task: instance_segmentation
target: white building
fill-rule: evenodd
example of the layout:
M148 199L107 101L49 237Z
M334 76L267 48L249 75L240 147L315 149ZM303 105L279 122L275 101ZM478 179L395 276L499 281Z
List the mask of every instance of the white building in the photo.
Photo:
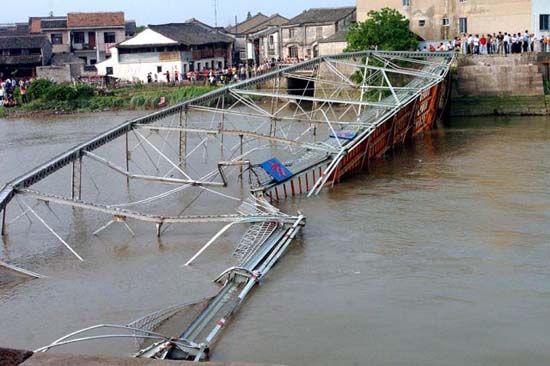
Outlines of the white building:
M111 75L122 80L147 82L147 78L149 74L160 81L166 81L167 72L173 76L175 72L184 73L191 71L201 71L205 69L221 69L231 66L232 47L234 39L226 34L195 20L185 23L174 23L162 25L150 25L147 29L130 39L120 43L111 49L112 57L97 65L98 75Z

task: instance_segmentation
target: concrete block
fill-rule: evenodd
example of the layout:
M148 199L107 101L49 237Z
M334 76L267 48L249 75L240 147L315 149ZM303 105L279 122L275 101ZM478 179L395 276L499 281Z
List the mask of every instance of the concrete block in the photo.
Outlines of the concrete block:
M0 366L17 366L21 364L26 360L33 355L33 352L24 350L8 349L0 348Z

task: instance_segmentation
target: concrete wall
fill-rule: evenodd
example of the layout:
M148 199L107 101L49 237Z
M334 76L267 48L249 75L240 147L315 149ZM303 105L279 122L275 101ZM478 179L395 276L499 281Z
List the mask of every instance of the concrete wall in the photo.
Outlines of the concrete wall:
M544 96L543 78L539 68L536 54L519 54L506 57L502 56L469 56L460 58L458 62L459 66L455 81L455 92L457 96Z
M503 32L514 33L534 30L533 15L533 1L538 3L546 9L550 7L550 0L468 0L463 2L456 0L410 0L410 6L403 6L403 0L357 0L358 16L358 21L364 21L369 11L389 7L397 9L411 21L410 27L412 31L419 35L424 39L431 40L452 38L459 35L459 18L467 18L468 28L468 33L477 34L482 34ZM449 18L449 26L443 26L443 17ZM424 26L420 26L420 21L425 21Z
M331 42L329 43L320 43L319 46L319 55L323 56L343 53L344 50L347 46L347 42Z
M70 65L63 66L51 66L37 67L37 78L44 79L48 79L55 82L61 83L70 82L71 80L71 72Z

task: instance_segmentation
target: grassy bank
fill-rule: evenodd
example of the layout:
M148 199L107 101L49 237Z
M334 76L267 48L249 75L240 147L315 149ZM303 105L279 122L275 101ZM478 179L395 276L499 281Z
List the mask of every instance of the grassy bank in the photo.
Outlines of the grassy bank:
M31 84L27 90L27 102L23 104L21 95L15 93L20 105L16 107L4 108L0 106L0 117L6 117L33 114L68 113L126 110L149 110L159 108L159 103L163 97L167 104L171 105L199 96L215 89L209 86L180 86L154 85L138 85L114 90L106 92L87 85L71 86L54 84L44 80L37 80Z

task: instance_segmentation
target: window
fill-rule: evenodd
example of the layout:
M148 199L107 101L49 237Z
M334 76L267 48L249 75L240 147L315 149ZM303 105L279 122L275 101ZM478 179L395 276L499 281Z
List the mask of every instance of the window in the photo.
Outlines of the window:
M546 31L550 30L550 15L548 14L541 14L539 18L540 31L541 30L546 30Z
M467 20L467 18L459 18L459 32L462 33L468 33Z
M63 44L63 35L60 33L55 33L51 34L51 43L54 45L59 45Z
M448 17L444 17L442 20L442 26L449 26L450 24L449 19Z
M410 0L403 0L402 2L404 7L410 7Z
M425 26L425 22L427 21L424 20L419 20L418 25L420 26L418 27L423 27Z
M275 36L271 35L269 37L269 45L274 45L274 37Z
M113 72L113 67L106 67L106 75L113 75L114 71Z
M298 58L298 47L294 46L293 47L289 47L289 57L294 58Z
M116 43L116 37L114 32L105 32L104 35L104 43Z
M84 32L74 32L73 35L73 43L76 44L84 44L85 42L85 36Z
M320 39L323 38L323 28L321 27L317 27L316 30L316 39Z
M162 73L162 66L157 66L157 73Z
M289 29L288 32L289 38L293 38L297 35L295 33L295 29Z

